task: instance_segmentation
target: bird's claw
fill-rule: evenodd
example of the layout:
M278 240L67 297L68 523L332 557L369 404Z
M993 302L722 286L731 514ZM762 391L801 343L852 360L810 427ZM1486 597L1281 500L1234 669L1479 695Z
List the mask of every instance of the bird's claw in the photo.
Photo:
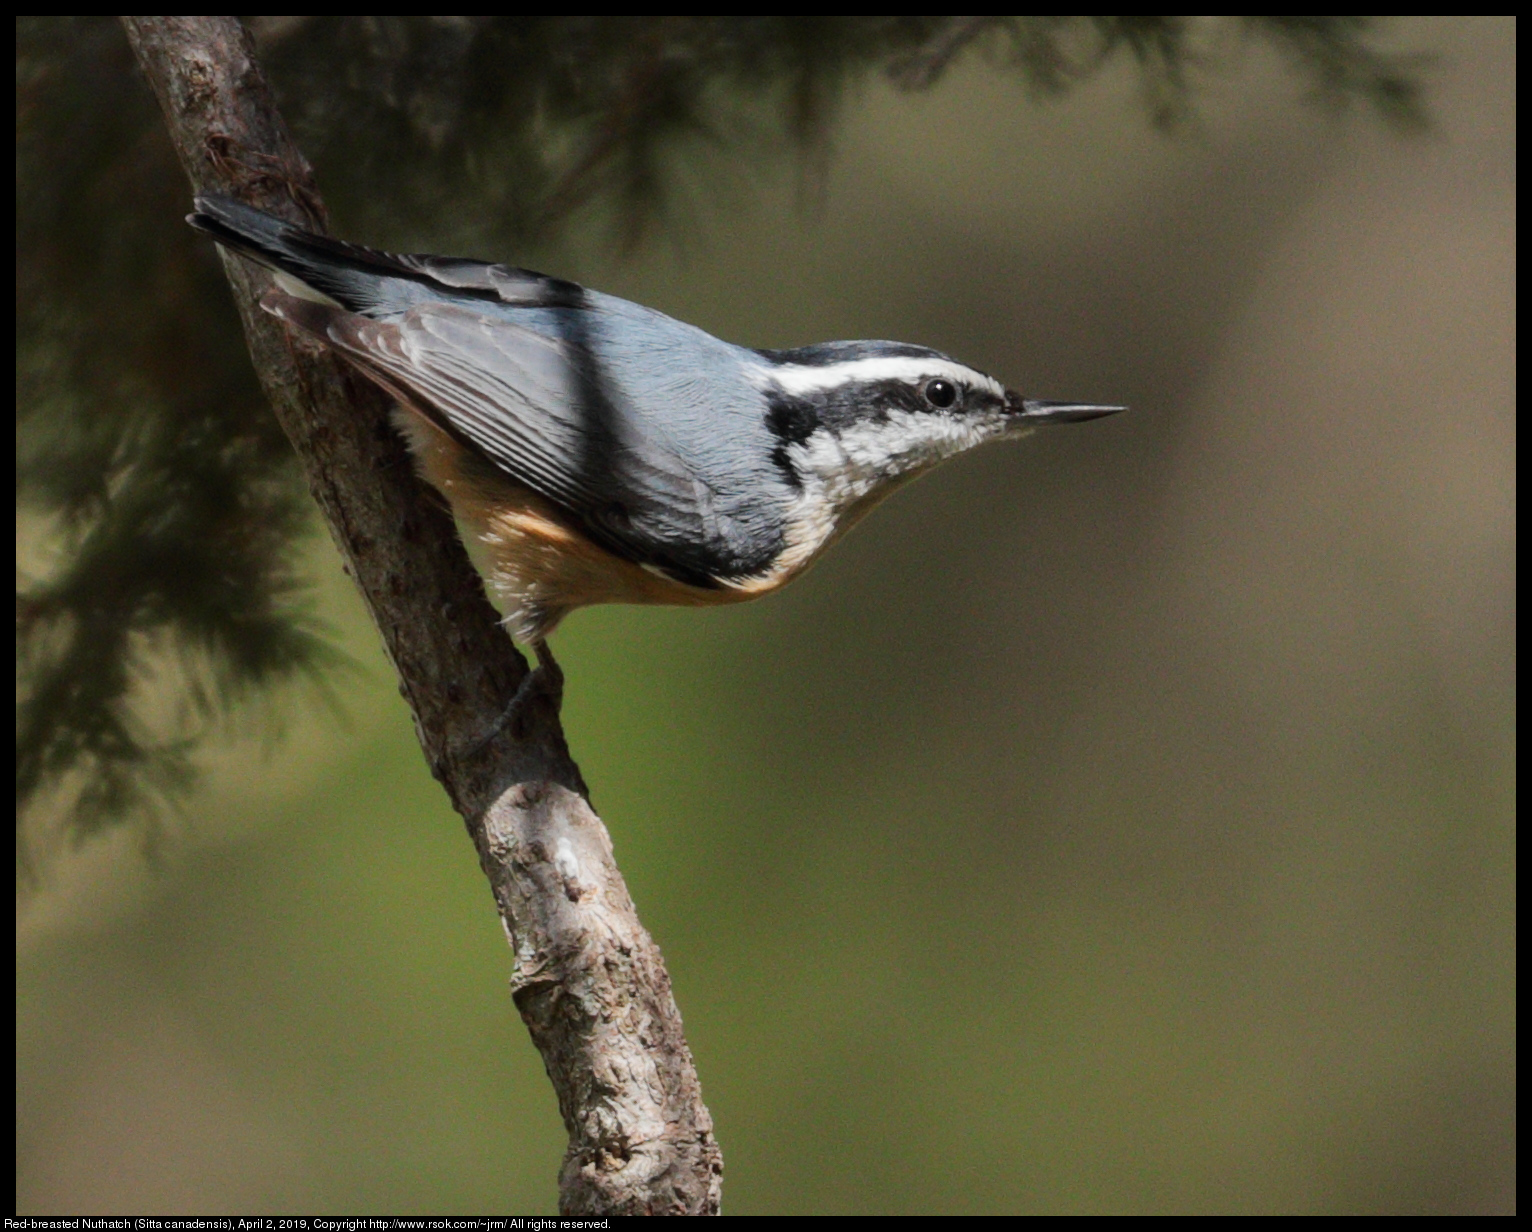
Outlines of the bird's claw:
M556 715L561 712L565 676L546 643L540 642L533 646L539 664L524 676L502 713L473 747L474 753L481 749L508 727L524 731L524 720L531 704L540 696L547 699Z

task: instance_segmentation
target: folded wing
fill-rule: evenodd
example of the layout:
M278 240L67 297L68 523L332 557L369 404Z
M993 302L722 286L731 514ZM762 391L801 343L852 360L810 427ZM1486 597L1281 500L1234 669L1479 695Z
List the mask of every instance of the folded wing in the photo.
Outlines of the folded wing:
M634 391L602 367L588 333L594 324L586 307L540 306L535 326L520 324L501 311L445 302L418 304L392 319L377 319L274 292L267 298L274 311L342 352L499 469L560 507L596 542L626 559L655 568L680 581L707 588L758 572L778 551L774 538L730 515L730 496L709 479L706 453L675 439L674 428L706 433L702 418L713 408L697 408L668 427L635 402ZM714 430L724 438L729 430L720 422Z

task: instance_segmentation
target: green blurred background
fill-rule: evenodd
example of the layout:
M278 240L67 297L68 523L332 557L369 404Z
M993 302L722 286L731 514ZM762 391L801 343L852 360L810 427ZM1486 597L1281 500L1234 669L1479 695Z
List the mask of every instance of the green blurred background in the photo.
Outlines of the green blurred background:
M1463 17L1405 24L1399 43L1433 50L1433 131L1416 139L1302 106L1278 63L1261 57L1205 94L1195 124L1167 138L1149 129L1128 74L1110 71L1061 101L1033 104L1015 81L970 63L927 95L867 86L838 128L820 197L782 166L717 187L685 240L620 260L591 232L536 255L556 271L756 346L881 336L941 347L1035 396L1129 402L1133 414L966 456L900 494L785 595L735 609L590 609L559 631L569 736L641 912L665 952L725 1155L728 1213L1508 1213L1514 1210L1514 20ZM152 865L129 833L106 836L55 860L18 915L18 1210L24 1212L552 1212L564 1136L552 1093L507 992L508 951L470 843L425 766L377 639L328 542L314 541L325 611L363 670L338 682L345 717L307 705L274 745L230 738Z

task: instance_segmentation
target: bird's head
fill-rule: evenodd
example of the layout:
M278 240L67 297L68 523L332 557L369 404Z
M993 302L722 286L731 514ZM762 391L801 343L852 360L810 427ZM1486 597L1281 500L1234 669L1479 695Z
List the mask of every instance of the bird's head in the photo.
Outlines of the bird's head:
M931 349L886 341L826 343L787 351L762 351L756 379L766 401L768 426L777 443L773 458L795 488L812 485L836 513L859 512L894 487L950 457L989 440L1023 435L1040 426L1086 420L1120 412L1123 407L1029 399L1007 389L991 376Z

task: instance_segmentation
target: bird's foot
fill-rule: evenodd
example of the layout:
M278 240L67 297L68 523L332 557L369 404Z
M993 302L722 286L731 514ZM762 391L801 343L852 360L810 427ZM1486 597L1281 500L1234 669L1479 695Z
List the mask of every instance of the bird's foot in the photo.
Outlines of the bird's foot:
M536 642L533 647L539 664L525 675L506 707L484 735L475 743L473 751L477 752L508 727L524 729L524 720L538 696L548 700L556 716L561 710L565 675L545 642Z

